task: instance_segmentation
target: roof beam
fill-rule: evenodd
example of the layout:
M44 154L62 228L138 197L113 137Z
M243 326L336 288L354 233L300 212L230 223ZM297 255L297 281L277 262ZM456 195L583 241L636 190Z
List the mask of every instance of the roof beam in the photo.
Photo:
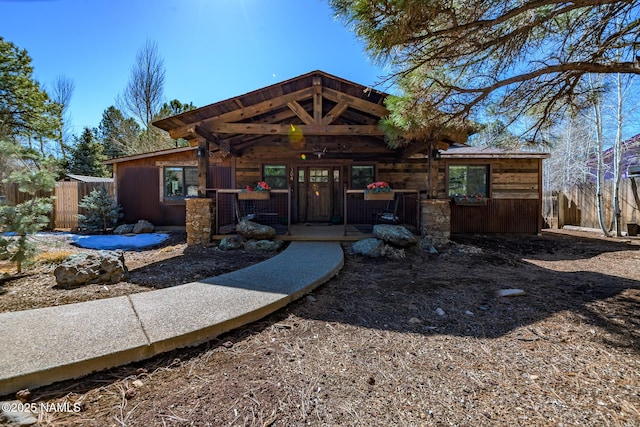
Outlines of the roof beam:
M203 125L213 121L231 122L249 119L256 116L267 113L272 110L286 106L290 101L299 101L311 98L313 95L313 88L310 87L265 101L243 108L195 122L191 124L179 127L169 131L171 138L175 139L187 137L189 127L196 125Z
M323 90L323 96L334 102L339 103L343 100L348 102L349 106L353 108L379 117L383 117L387 115L388 111L384 105L380 105L336 90L324 87Z
M429 143L426 141L413 141L406 147L398 152L398 158L403 159L407 158L423 150L428 151Z
M320 125L329 125L335 121L339 117L343 114L349 106L348 102L346 100L342 100L332 108L322 119Z
M200 126L195 125L189 130L189 134L193 136L199 136L203 138L212 143L222 150L222 148L220 143L220 139L216 135L205 129ZM230 146L229 153L233 156L239 156L240 154L238 151L231 147Z
M287 104L290 109L307 125L311 125L315 124L314 119L297 101L293 100L288 103Z
M215 123L210 125L210 132L217 134L243 134L266 135L288 135L290 131L290 124L263 124L241 123ZM320 125L298 125L295 127L301 129L303 134L307 136L319 136L324 135L331 136L342 135L346 136L353 135L362 135L383 136L384 132L376 125L330 125L326 126Z
M317 125L321 123L322 119L322 102L323 94L322 77L314 77L312 81L313 93L313 123Z

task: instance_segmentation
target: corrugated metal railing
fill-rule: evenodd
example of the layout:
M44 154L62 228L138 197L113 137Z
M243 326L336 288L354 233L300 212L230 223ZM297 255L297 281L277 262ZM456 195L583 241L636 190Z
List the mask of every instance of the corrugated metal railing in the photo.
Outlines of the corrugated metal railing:
M463 206L452 204L451 209L451 233L529 233L534 234L538 232L538 219L541 207L538 199L489 199L486 206Z
M345 190L344 195L344 204L345 208L344 221L344 235L347 235L347 231L348 227L354 227L361 231L371 231L374 225L380 223L394 223L405 226L415 232L419 231L420 206L419 201L419 190L394 190L394 200L364 200L364 190Z
M255 222L275 227L277 234L291 234L291 192L286 189L274 189L270 191L270 198L262 200L239 200L239 194L244 190L230 189L206 189L209 194L213 192L216 206L215 221L215 234L227 234L233 232L238 221L242 219L249 219Z

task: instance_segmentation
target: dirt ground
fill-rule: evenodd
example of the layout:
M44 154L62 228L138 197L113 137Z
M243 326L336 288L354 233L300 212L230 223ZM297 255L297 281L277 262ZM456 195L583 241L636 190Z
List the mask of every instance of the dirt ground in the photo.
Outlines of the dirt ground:
M464 236L432 256L409 251L405 259L380 261L347 254L341 273L309 295L270 316L196 348L179 350L134 364L34 390L32 400L47 403L75 403L81 412L40 412L40 424L62 426L209 426L234 425L281 426L303 425L512 426L640 426L640 241L604 239L584 233L545 233L541 236ZM49 274L44 272L0 285L0 309L5 311L148 290L155 282L168 287L258 261L254 254L217 252L214 248L199 249L195 257L176 236L162 248L126 255L133 273L128 283L76 292L53 289ZM526 294L516 297L497 297L496 290L521 288Z
M70 241L71 235L64 233L49 233L37 235L35 239L39 247L39 254L34 266L26 271L19 279L4 280L0 279L0 312L14 311L52 306L118 296L185 284L200 279L233 271L267 259L274 254L251 252L241 252L233 254L219 250L214 247L186 247L186 236L184 232L171 232L169 238L159 245L146 250L125 252L125 263L130 273L126 281L111 285L96 284L69 290L57 287L53 271L56 265L70 254L76 252L98 252L72 245ZM13 266L0 260L0 272L12 272Z

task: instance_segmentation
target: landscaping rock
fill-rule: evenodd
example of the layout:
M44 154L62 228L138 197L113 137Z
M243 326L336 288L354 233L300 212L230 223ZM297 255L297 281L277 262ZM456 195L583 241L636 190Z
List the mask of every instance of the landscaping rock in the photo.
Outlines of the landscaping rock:
M124 259L124 252L119 251L100 251L96 254L90 253L79 253L70 255L66 260L55 268L54 273L56 279L57 285L66 289L83 286L94 283L105 283L114 284L119 282L127 276L128 271Z
M496 292L496 296L501 297L509 297L522 296L527 295L525 291L521 289L501 289Z
M378 257L382 256L382 251L384 246L385 246L383 241L379 239L375 238L368 238L353 243L351 247L353 253L362 255L370 257Z
M120 235L133 233L134 225L132 224L122 224L115 228L113 232L114 234L118 234Z
M255 251L274 252L279 251L283 244L282 240L250 240L245 242L244 243L244 248L249 251Z
M388 258L397 260L405 258L406 256L405 250L402 248L398 248L385 244L382 249L381 252L381 256Z
M245 241L244 237L237 235L226 237L221 240L219 244L219 249L227 251L228 250L237 250L242 248Z
M438 253L438 251L433 244L431 239L429 238L423 238L419 240L417 245L419 250L424 253L434 255Z
M153 224L146 220L139 220L133 227L133 233L138 234L147 233L151 233L153 232L155 228Z
M276 236L276 232L274 228L266 225L258 224L251 221L243 220L238 223L236 230L239 234L248 239L261 240L273 240Z
M374 226L373 231L375 236L387 243L402 247L408 246L417 242L416 238L409 230L402 226L387 224L378 224Z
M468 245L460 244L456 244L452 249L453 253L459 255L482 255L483 252L482 249L477 247Z

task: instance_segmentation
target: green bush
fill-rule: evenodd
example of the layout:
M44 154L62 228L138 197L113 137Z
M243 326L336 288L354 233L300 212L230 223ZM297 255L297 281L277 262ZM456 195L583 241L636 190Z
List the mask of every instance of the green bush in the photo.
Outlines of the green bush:
M114 227L117 223L119 218L122 217L122 208L118 206L113 198L104 188L94 190L88 195L83 198L78 206L84 210L84 214L78 214L79 229L82 231L99 232L105 232Z

